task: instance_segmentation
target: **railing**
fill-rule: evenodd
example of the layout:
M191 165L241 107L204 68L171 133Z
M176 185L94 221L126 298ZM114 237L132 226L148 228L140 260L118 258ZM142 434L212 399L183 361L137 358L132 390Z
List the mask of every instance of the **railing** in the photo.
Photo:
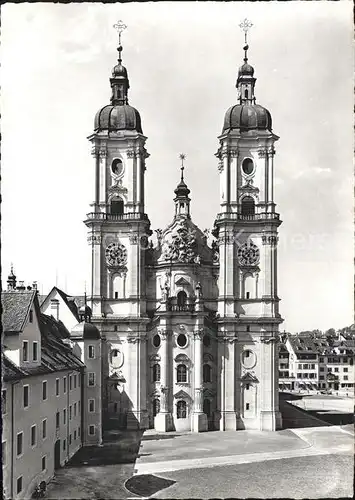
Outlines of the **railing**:
M193 304L186 304L182 305L170 304L169 306L168 304L167 310L173 312L194 312L195 310L195 305Z
M114 214L110 214L97 212L92 212L87 214L87 219L90 220L106 220L110 221L125 220L148 220L148 218L147 214L139 212L135 213Z
M224 212L226 213L221 213L217 214L217 220L220 220L226 218L234 220L235 220L257 221L262 220L279 220L280 218L280 214L276 213L267 213L267 212L251 214L243 214L231 212Z

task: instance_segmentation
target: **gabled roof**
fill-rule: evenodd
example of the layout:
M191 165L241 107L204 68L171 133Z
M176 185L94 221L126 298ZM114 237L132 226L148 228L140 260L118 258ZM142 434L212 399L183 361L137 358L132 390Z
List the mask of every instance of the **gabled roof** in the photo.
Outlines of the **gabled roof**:
M74 296L66 294L64 291L55 286L54 286L47 296L42 299L41 307L47 299L53 292L57 292L79 323L79 316L78 312L81 306L85 305L85 296Z
M29 311L36 296L36 291L10 291L2 293L2 320L3 330L5 334L19 333L23 331Z

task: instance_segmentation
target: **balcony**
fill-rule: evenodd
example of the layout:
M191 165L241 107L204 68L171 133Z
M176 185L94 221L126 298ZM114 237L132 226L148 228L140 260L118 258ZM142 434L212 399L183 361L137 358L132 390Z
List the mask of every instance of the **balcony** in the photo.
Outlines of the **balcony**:
M135 213L113 214L104 213L98 212L92 212L87 214L87 220L100 221L104 221L137 220L149 220L147 214L139 212Z
M265 212L261 213L249 214L245 214L230 212L225 213L221 213L217 214L216 220L219 221L225 219L243 221L254 221L254 222L267 220L272 221L280 221L280 214L276 213L267 213Z

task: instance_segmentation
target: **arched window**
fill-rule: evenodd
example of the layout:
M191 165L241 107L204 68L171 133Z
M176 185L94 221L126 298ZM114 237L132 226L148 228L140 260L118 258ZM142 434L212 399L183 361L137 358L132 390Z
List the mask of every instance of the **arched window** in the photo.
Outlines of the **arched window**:
M181 400L177 402L177 417L178 419L182 419L187 418L187 405L186 401Z
M245 89L245 99L248 99L248 89Z
M161 370L160 369L160 365L157 363L153 365L153 382L156 382L160 381L160 374Z
M203 367L203 382L211 382L212 374L212 370L210 365L208 364L204 364Z
M184 310L185 306L186 306L187 296L186 292L184 291L179 291L177 295L177 300L178 310Z
M245 216L250 216L255 215L255 203L253 198L249 196L245 196L242 200L241 209L241 214Z
M177 382L187 382L187 369L186 365L183 364L179 364L177 367Z
M208 399L204 399L203 406L203 413L204 413L209 417L211 414L211 401Z
M123 165L122 160L118 159L114 159L112 163L111 167L113 174L118 175L119 175L122 173L123 169Z
M255 278L251 275L249 274L245 276L244 281L244 298L248 299L252 299L255 298Z
M160 403L159 398L158 400L157 398L153 400L153 416L155 417L160 411Z
M110 209L111 216L112 215L120 215L124 213L124 203L122 199L117 197L111 200Z

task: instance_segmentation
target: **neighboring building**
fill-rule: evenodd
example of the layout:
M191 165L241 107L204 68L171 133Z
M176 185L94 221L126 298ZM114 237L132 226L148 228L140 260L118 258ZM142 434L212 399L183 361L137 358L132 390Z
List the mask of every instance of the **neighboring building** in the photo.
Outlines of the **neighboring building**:
M164 230L157 230L157 244L148 238L152 235L149 218L145 212L145 179L147 151L139 112L128 104L129 80L127 70L122 64L122 47L120 47L118 64L114 67L110 81L112 92L111 103L101 108L95 116L94 131L90 137L95 168L95 198L85 222L89 230L88 240L93 261L90 300L93 314L92 321L99 329L102 339L102 402L105 420L112 426L131 429L153 427L160 431L177 430L203 431L209 429L231 430L244 429L275 430L281 426L278 398L277 346L280 317L277 289L277 230L281 222L274 200L274 144L279 138L272 132L272 120L269 111L256 103L254 69L248 62L246 49L243 65L238 70L236 103L226 112L217 154L220 189L220 210L216 217L212 239L191 221L189 189L185 181L182 155L181 179L175 191L173 220Z
M96 386L90 387L88 380L89 374L80 358L85 362L92 372L97 371L86 359L86 352L93 353L89 345L96 344L100 333L93 325L83 322L75 327L76 335L71 339L68 331L62 322L44 314L40 310L37 291L22 285L16 287L16 278L12 270L8 282L8 291L1 294L3 311L2 320L3 331L2 344L3 381L2 390L2 431L3 483L4 497L14 499L29 498L40 481L48 481L53 475L55 469L65 464L82 445L101 444L101 421L100 400L101 396L100 375L96 380ZM96 410L92 413L88 398L96 400ZM91 332L90 340L85 333L89 328ZM100 356L100 348L95 352Z
M289 352L289 358L290 374L294 379L294 389L309 390L314 390L318 389L319 379L318 377L319 373L318 349L313 338L307 335L295 336L288 336L286 343L286 347Z
M279 390L294 390L294 376L290 376L290 365L289 356L290 356L289 352L284 344L285 343L281 343L279 347L279 367L278 365L279 373Z

